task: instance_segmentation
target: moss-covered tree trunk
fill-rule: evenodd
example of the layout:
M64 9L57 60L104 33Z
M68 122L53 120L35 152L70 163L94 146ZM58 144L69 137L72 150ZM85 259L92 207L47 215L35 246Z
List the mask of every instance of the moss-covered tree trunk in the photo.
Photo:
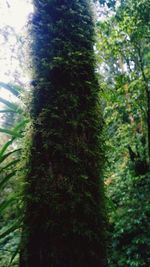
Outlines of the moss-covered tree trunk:
M33 54L34 76L35 81L32 100L31 121L32 119L31 144L28 148L27 169L25 195L25 214L21 246L20 267L102 267L106 266L105 233L103 186L101 175L103 157L101 140L102 124L98 100L99 90L95 72L95 64L93 48L94 42L94 27L89 0L34 0L35 11L33 19L32 35L33 39L32 50Z

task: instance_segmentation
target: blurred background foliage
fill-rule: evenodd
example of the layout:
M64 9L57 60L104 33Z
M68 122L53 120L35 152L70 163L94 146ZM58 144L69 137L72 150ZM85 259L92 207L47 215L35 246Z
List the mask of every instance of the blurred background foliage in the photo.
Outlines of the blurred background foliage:
M109 241L108 258L110 267L139 266L137 267L150 266L150 239L148 235L150 228L149 215L150 217L150 201L149 197L150 179L150 114L149 61L150 57L149 38L149 17L150 5L149 1L138 0L127 0L125 1L99 1L108 6L108 2L112 13L110 17L106 16L103 21L97 21L97 44L96 48L100 85L102 89L102 95L104 111L104 118L106 125L106 149L107 159L105 173L106 195L107 196L109 227Z
M101 88L100 93L100 97L102 104L105 124L106 148L106 163L104 173L107 203L108 217L108 257L109 267L146 267L150 266L150 238L148 234L150 231L150 201L149 197L150 179L150 107L149 66L150 55L149 42L149 25L150 3L146 0L128 0L112 1L106 0L97 2L97 21L96 26L97 42L95 46L95 50L97 62L97 71ZM28 122L27 101L23 96L26 94L21 82L15 79L15 83L10 83L0 82L0 89L8 91L11 95L9 100L0 94L0 114L1 118L0 133L0 267L13 266L17 266L18 253L19 249L20 230L22 218L21 208L22 204L21 199L21 183L18 172L22 144L25 128ZM103 16L99 15L102 9ZM7 31L3 30L3 34Z
M0 111L3 115L3 119L1 119L0 138L0 266L16 266L11 264L17 254L19 249L20 231L21 224L22 218L21 205L22 207L20 184L21 182L18 178L17 172L21 155L21 143L24 132L25 125L28 121L28 117L22 105L21 96L24 90L20 86L16 85L1 83L1 88L8 90L12 95L13 98L8 101L0 97L0 101L3 105Z

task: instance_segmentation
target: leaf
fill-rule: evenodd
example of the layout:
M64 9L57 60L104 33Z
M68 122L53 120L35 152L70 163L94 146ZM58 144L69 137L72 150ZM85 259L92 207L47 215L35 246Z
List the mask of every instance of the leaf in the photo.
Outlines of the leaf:
M3 128L0 128L0 132L10 135L11 135L11 136L16 138L16 137L20 138L23 136L19 133L15 132L12 130L7 129Z
M17 110L7 109L2 109L4 110L0 110L0 113L18 113L18 111Z
M2 162L9 156L16 152L21 150L22 149L18 149L14 150L10 152L9 152L1 157L0 160L0 164Z
M7 164L7 165L0 169L0 173L1 173L5 170L9 168L9 167L14 165L20 161L21 160L18 159L14 160L11 162Z
M17 85L8 84L6 83L0 82L0 87L2 87L7 90L11 92L13 95L18 97L20 93L24 91L25 90L21 87Z
M86 175L80 175L80 178L84 180L88 180L88 176Z
M10 206L10 204L14 202L15 200L16 202L16 200L15 196L12 197L7 200L4 200L0 205L0 212L1 214L3 210L9 206Z
M5 133L12 136L14 138L21 138L23 137L21 133L23 128L24 128L26 124L29 120L27 119L25 119L23 120L16 125L13 129L0 128L0 132Z
M0 189L4 189L3 188L5 185L10 179L10 178L16 174L16 170L12 172L5 176L3 180L2 178L2 181L0 183Z
M12 110L19 113L22 113L23 111L18 104L13 103L1 97L0 98L0 102L4 104Z
M25 126L28 121L29 123L29 120L27 119L25 119L23 120L14 127L16 128L13 128L13 132L16 132L21 129L25 127L23 126Z
M1 157L9 146L10 146L15 139L16 138L12 138L12 139L5 143L0 151L0 159Z
M6 230L0 234L0 239L1 239L7 236L12 232L20 228L22 219L19 219L18 221L13 224Z
M12 255L11 259L7 267L11 267L11 265L13 261L19 252L20 248L20 244L19 243L16 249Z

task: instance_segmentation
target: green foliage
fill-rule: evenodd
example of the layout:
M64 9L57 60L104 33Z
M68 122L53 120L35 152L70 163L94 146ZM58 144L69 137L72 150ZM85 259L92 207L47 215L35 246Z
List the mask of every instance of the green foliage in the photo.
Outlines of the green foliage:
M14 121L15 122L11 122L11 128L1 128L0 130L2 139L4 137L6 141L2 145L0 149L0 199L1 197L0 205L0 267L15 266L16 255L18 258L18 246L20 239L20 230L22 218L22 213L20 212L21 200L19 186L17 183L18 182L16 176L18 168L18 164L20 161L20 150L21 152L20 143L20 138L22 138L25 126L28 121L22 108L21 109L20 101L18 105L12 101L3 100L4 108L5 112L5 106L9 107L8 113L14 111L16 117ZM1 86L8 90L11 89L10 92L15 96L20 97L19 93L22 89L20 87L6 84L0 83ZM4 119L7 120L7 117ZM22 114L22 116L19 115Z
M109 207L110 229L111 237L110 235L109 254L109 266L116 267L114 266L124 267L127 263L127 266L136 266L140 267L145 266L149 266L150 261L149 244L149 236L146 234L149 232L150 228L149 216L150 212L149 188L150 184L150 176L149 174L142 176L135 177L127 170L117 171L117 175L113 177L108 189L107 192L108 199L112 199L111 200L113 204L113 210L110 202Z
M148 193L150 172L149 159L149 109L150 105L148 92L149 66L148 60L149 56L148 38L148 22L147 18L149 5L147 1L127 0L129 1L122 1L112 16L104 21L97 24L98 39L97 46L98 63L101 71L100 81L103 89L104 107L104 117L107 127L106 131L107 157L108 162L105 174L110 226L109 266L115 267L134 266L149 266L150 257L148 245L150 240L147 234L150 230L149 218L150 210L149 195Z

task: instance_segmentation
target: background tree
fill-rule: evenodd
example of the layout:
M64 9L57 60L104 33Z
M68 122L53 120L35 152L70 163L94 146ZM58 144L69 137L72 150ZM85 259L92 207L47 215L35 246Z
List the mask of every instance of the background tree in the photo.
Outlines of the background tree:
M31 108L31 118L30 141L28 148L26 182L24 195L25 201L25 211L20 262L20 267L55 266L106 266L105 234L104 205L102 173L103 162L102 143L102 121L99 103L99 88L95 72L95 61L93 49L94 43L94 26L91 9L91 4L88 0L53 1L34 0L35 11L32 22L32 34L33 38L32 49L34 75L34 87Z

